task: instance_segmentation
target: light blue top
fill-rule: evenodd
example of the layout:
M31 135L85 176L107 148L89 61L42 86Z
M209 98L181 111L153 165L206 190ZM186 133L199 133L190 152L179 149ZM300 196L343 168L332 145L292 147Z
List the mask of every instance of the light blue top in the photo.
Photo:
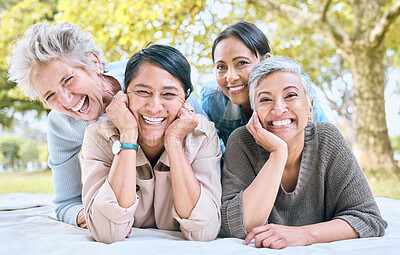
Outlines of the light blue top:
M85 129L92 122L74 117L52 110L48 116L47 122L48 128L47 137L49 154L48 163L52 171L54 191L54 202L56 206L56 215L59 220L68 224L77 225L77 216L79 211L83 209L81 194L82 189L81 172L81 168L79 158L79 154L82 145ZM124 78L126 61L119 61L109 64L109 70L106 75L113 77L118 80L122 88L124 87ZM192 94L187 100L194 108L196 113L205 114Z
M229 136L236 128L246 125L248 121L245 112L240 106L233 103L229 99L220 89L216 81L212 81L205 84L202 88L200 94L202 107L208 117L215 125L219 136L221 140L222 151L225 152L225 146ZM313 109L313 119L316 121L320 121L329 122L318 102L316 96L316 90L312 89L314 102Z

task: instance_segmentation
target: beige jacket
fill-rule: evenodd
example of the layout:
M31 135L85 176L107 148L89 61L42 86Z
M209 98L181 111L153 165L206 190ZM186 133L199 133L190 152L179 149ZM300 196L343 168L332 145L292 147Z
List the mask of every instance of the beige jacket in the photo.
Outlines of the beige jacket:
M120 207L107 179L113 160L112 145L115 140L119 139L118 131L107 117L103 116L87 127L81 155L83 182L83 201L88 228L95 239L102 242L109 243L122 240L126 237L132 226L140 228L154 210L155 225L160 229L169 230L181 230L186 238L190 240L206 241L215 239L220 230L221 220L220 210L221 202L220 166L221 153L219 140L213 123L209 121L202 115L197 115L200 124L194 131L187 135L184 141L184 150L196 177L201 185L201 194L188 219L181 219L175 211L170 177L168 156L165 150L153 169L142 150L138 150L136 166L137 175L136 182L140 189L137 193L136 202L129 208Z

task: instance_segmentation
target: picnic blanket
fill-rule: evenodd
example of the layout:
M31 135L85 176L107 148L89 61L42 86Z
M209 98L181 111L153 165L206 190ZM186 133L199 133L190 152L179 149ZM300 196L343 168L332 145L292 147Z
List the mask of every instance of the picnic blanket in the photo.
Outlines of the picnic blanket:
M385 236L377 238L354 239L328 243L318 244L302 247L290 247L279 250L274 250L265 248L259 249L254 247L253 243L247 246L243 244L243 240L234 238L219 238L210 242L187 241L180 232L154 229L141 229L133 228L130 237L123 241L110 244L95 242L87 229L83 229L60 222L56 219L52 202L53 196L44 194L13 193L0 195L0 255L18 254L66 254L70 255L81 254L89 255L94 254L98 255L105 254L109 255L120 254L203 254L294 254L298 255L307 254L389 254L400 254L400 200L378 197L377 202L383 217L388 223Z

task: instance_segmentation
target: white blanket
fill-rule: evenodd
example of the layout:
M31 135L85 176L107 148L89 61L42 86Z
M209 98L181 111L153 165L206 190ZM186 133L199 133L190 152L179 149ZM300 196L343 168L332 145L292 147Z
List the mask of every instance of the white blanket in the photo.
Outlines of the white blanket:
M103 254L109 255L120 254L203 254L294 254L298 255L311 254L400 254L400 200L384 198L376 198L379 207L383 217L389 224L384 237L376 238L355 239L321 244L315 244L304 247L291 247L279 250L265 249L256 249L253 243L247 246L243 244L243 240L232 238L222 238L209 242L186 241L180 232L151 229L132 229L131 237L121 242L117 242L109 245L97 242L92 239L88 230L72 226L58 221L55 216L52 201L53 195L17 193L0 195L0 255L17 254L66 254L70 255L81 254L89 255L94 254L98 255Z

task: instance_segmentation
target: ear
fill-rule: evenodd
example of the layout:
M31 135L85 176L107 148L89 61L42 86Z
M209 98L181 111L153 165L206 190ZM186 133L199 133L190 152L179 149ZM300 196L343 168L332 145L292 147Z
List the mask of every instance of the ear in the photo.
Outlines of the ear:
M91 51L93 52L90 52L89 57L94 65L95 70L97 75L99 75L103 74L103 66L98 56L95 52Z
M311 120L313 120L313 110L314 98L313 100L312 98L311 103L309 107L308 119Z
M263 59L266 59L272 56L271 53L266 53L263 57Z

